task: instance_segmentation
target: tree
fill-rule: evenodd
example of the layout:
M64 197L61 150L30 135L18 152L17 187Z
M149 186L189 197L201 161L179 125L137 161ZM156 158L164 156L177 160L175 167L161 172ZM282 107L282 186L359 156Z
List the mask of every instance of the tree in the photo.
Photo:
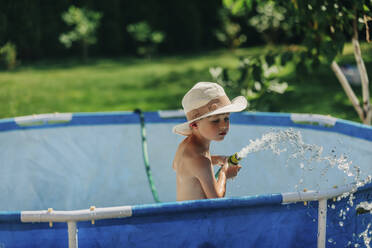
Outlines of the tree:
M301 43L305 49L301 54L302 59L298 62L301 67L304 67L304 59L309 60L313 67L319 66L320 62L329 64L336 75L343 88L361 120L365 124L371 124L372 114L372 110L369 98L369 82L367 73L361 53L358 34L365 28L366 35L366 39L369 43L369 31L368 22L372 20L370 16L372 8L372 0L360 0L356 1L344 0L293 0L289 1L285 0L279 0L274 2L287 10L286 21L296 23L298 28L304 35L303 41ZM362 105L359 101L345 76L336 61L336 56L342 53L344 44L352 39L355 58L361 79L362 85ZM251 9L254 3L259 5L275 1L269 0L224 0L224 5L229 7L234 12Z
M139 55L151 58L151 55L155 54L157 51L158 45L162 43L164 41L165 37L165 36L164 32L158 31L154 31L147 22L143 21L138 23L128 25L127 28L128 33L130 34L137 43L137 52Z
M256 9L257 14L248 20L249 24L257 30L262 35L264 39L267 43L272 44L283 38L282 36L286 34L291 33L291 29L294 23L289 22L286 18L287 10L273 1L268 1L257 4Z
M8 70L11 70L15 68L17 64L17 51L16 47L13 43L9 42L8 42L2 47L0 47L0 65Z
M222 26L221 28L216 30L215 34L218 40L223 43L226 47L232 49L232 50L238 47L244 43L247 39L246 35L242 34L241 31L241 27L238 23L234 22L230 19L229 13L229 9L225 8L222 8L219 14L222 21Z
M102 14L85 8L79 8L71 5L67 12L62 13L62 18L68 26L74 26L74 29L66 33L60 35L60 42L64 44L66 48L70 48L73 42L80 42L82 47L83 53L83 60L87 59L88 55L88 46L96 43L96 31L99 25Z

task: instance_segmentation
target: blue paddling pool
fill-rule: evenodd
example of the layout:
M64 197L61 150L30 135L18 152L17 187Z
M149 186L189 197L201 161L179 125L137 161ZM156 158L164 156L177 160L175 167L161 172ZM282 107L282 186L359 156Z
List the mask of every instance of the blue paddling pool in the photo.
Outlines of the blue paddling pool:
M372 187L368 180L372 172L372 127L327 116L302 114L257 113L245 112L232 114L230 131L224 141L212 143L211 150L212 154L231 155L266 134L289 130L299 133L304 143L322 146L322 154L327 160L306 159L293 155L290 144L284 145L281 154L274 153L268 148L248 154L241 162L242 168L235 180L228 180L226 198L176 202L176 177L171 165L177 146L184 138L171 132L173 125L186 121L183 112L176 111L141 112L126 112L46 114L0 120L0 248L11 247L346 247L363 247L369 244L372 221L369 204L372 200ZM342 165L328 163L333 158L344 161ZM344 168L345 163L351 171Z

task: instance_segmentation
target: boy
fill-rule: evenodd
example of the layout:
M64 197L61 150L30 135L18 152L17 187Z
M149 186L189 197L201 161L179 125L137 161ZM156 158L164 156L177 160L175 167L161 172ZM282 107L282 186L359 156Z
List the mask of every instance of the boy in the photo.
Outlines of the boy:
M226 156L210 156L210 141L219 141L223 140L229 129L229 118L230 112L238 112L244 110L247 105L247 100L242 96L237 97L230 101L221 86L215 83L203 82L199 82L186 93L182 101L183 108L186 114L187 122L174 127L172 132L187 136L180 144L177 149L173 163L173 168L176 172L177 176L177 201L225 197L226 188L226 180L236 176L241 167L240 165L229 167ZM223 166L217 180L214 177L213 165L218 165Z

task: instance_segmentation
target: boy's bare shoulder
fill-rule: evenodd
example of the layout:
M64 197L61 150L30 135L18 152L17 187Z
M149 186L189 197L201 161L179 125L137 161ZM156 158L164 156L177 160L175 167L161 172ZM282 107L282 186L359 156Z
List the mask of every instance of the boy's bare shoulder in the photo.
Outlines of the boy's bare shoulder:
M210 159L208 159L205 155L198 153L185 153L185 159L187 162L191 162L192 164L199 165L209 164L211 163Z
M205 156L200 150L200 148L193 144L190 140L191 139L186 138L179 146L176 153L176 159L174 160L173 167L175 170L180 169L180 167L187 170L196 170L194 169L200 170L201 167L206 167L211 164L211 163L210 159Z
M190 148L192 149L185 149L183 155L184 163L191 169L200 169L198 168L209 166L211 163L210 159L208 158L203 154L194 149Z

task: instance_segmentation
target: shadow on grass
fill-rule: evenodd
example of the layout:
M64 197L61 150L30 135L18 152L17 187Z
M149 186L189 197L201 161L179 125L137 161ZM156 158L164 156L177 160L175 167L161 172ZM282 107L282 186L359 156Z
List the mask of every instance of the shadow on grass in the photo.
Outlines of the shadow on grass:
M20 66L13 71L21 71L25 69L42 70L65 69L69 69L83 67L91 67L95 66L99 67L124 66L142 64L144 63L144 60L139 58L133 57L128 57L124 58L114 59L107 58L109 59L101 58L90 58L85 61L81 59L77 58L57 59L52 59L36 61L28 61L22 62Z
M87 59L85 61L78 57L72 58L50 59L41 60L37 61L21 61L19 66L12 70L13 72L21 71L25 69L41 70L62 69L66 69L86 67L96 67L104 69L108 69L113 67L128 66L133 66L146 64L169 63L177 63L177 61L188 60L195 60L207 57L221 56L227 52L225 50L217 51L211 51L189 54L189 53L173 55L161 55L152 57L151 59L133 56L129 56L116 58L108 58L100 57L96 58L92 57Z

